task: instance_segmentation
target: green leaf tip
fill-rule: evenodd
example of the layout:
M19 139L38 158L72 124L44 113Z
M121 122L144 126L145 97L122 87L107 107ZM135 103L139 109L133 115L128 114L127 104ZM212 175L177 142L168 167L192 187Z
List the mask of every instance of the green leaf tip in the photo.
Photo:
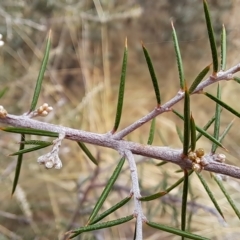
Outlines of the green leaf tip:
M177 36L174 26L173 21L171 21L172 28L173 32L172 33L174 45L175 52L177 61L179 77L180 83L180 88L183 90L184 89L185 81L183 66L181 55L181 54L180 50Z
M159 108L161 104L161 98L159 89L158 82L154 69L151 59L147 50L143 44L142 42L142 47L144 54L148 67L152 82L154 89L157 102L157 108Z
M212 55L213 69L213 77L215 77L218 71L218 57L216 43L213 29L212 25L209 11L207 1L205 0L203 0L203 5L204 9L205 17L208 33L208 34L210 45Z
M39 73L36 84L32 101L31 106L29 112L31 112L35 110L37 104L41 89L42 83L46 69L49 57L50 50L51 46L51 29L49 32L44 55L41 65Z
M125 84L126 75L127 63L128 56L127 41L127 37L125 40L125 46L123 58L122 65L121 75L119 89L118 98L117 109L116 113L114 126L112 131L111 131L113 135L116 132L119 126L121 118L122 112L123 102L124 98Z

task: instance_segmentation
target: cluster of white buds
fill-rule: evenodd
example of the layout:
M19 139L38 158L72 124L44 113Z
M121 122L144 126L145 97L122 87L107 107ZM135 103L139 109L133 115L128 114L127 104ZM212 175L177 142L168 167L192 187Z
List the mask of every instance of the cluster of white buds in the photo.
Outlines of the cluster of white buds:
M53 108L46 103L44 103L44 104L39 107L39 108L34 111L29 113L28 116L31 118L38 116L40 116L44 117L48 115L53 109Z
M43 104L43 105L39 107L36 111L37 111L38 116L46 116L54 109L46 103Z
M199 148L193 152L189 152L188 157L192 162L192 168L194 171L201 172L202 168L203 170L205 165L209 164L208 160L204 157L205 153L203 148Z
M61 169L62 167L62 163L58 155L62 140L65 138L65 133L59 133L59 137L55 140L53 142L53 146L52 151L44 155L39 157L37 161L40 164L44 164L47 169L53 168L54 167L56 169Z
M5 118L7 115L8 114L4 107L0 105L0 118Z

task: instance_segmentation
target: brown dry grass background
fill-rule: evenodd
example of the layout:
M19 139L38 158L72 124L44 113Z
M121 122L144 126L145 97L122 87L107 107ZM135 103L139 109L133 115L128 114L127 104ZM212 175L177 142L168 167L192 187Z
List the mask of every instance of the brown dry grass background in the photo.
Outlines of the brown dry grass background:
M112 129L115 114L118 86L125 37L128 36L129 57L123 115L120 127L122 129L151 111L155 106L154 92L141 47L141 40L145 44L152 58L159 81L163 103L176 94L179 84L171 34L170 18L173 18L180 42L187 81L191 82L201 69L211 62L211 58L202 8L202 1L185 0L181 1L94 1L90 0L80 1L14 1L0 2L0 30L4 37L5 44L0 50L0 73L1 89L7 85L10 89L0 103L12 114L21 114L28 110L44 49L44 43L48 29L52 28L53 38L52 49L39 103L47 102L54 107L54 112L45 119L40 120L93 132L104 133ZM11 199L11 191L16 159L7 156L18 149L19 136L1 133L0 190L0 239L64 239L64 233L70 228L76 228L85 224L92 208L95 203L119 158L118 154L111 150L93 146L88 146L100 163L98 168L91 163L74 142L65 141L61 149L61 156L64 167L60 170L47 170L36 163L37 157L46 153L46 149L30 154L25 154L18 189ZM239 221L224 197L208 173L203 173L220 205L227 221L224 225L215 214L213 205L196 177L190 177L191 190L189 200L196 205L189 204L188 209L192 215L190 230L200 235L215 239L238 239L240 232ZM240 61L239 1L209 1L214 26L219 40L222 22L226 26L228 37L228 56L227 67L231 67ZM182 173L176 173L177 167L169 164L160 168L155 166L156 161L136 156L143 195L161 191L181 177ZM179 228L180 214L181 186L164 198L148 203L143 203L144 212L149 220ZM157 130L153 145L167 145L180 148L181 144L176 133L176 125L182 128L182 123L171 113L165 113L157 118ZM109 229L83 234L80 239L132 239L134 228L134 222ZM127 196L132 188L127 163L122 173L102 210L106 210L119 200ZM192 110L197 124L203 126L214 113L215 105L200 95L192 96ZM239 165L239 144L240 137L238 132L239 120L235 119L234 125L223 143L229 151L227 163ZM222 98L234 108L239 110L239 86L233 82L224 82ZM125 139L146 144L150 124L146 124ZM145 227L144 232L144 239L180 239L176 236ZM239 180L229 179L225 185L239 208ZM134 204L130 203L110 216L107 220L116 219L132 212ZM27 19L46 27L43 32L37 28L15 19ZM223 110L222 131L234 117ZM112 17L107 24L93 21L101 16L102 11ZM206 152L212 148L208 140L202 139L197 146L205 148ZM211 86L207 90L215 94L216 86ZM181 111L182 102L175 107Z

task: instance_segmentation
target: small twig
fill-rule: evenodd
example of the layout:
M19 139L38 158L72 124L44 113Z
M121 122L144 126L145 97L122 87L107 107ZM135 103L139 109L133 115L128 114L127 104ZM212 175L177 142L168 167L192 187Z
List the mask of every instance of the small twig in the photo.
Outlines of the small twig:
M141 197L138 179L138 176L136 164L132 152L128 150L124 150L124 154L126 157L128 161L131 174L132 184L132 189L134 201L136 220L137 221L136 228L136 240L142 240L143 236L142 235L142 222L146 220L146 218L143 213L141 203L141 201L139 201L140 196Z

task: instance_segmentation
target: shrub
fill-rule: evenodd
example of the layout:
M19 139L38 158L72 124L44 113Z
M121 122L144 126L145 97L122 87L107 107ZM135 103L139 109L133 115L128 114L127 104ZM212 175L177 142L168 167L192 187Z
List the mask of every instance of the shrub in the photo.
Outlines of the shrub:
M225 149L222 142L232 126L233 121L220 133L220 121L222 110L225 109L239 118L240 113L221 100L221 90L220 82L232 80L240 84L240 79L234 75L240 68L238 64L226 70L226 31L224 26L222 27L220 64L219 60L215 37L207 4L205 0L203 4L213 64L205 66L191 83L186 80L176 31L172 21L172 31L179 76L179 91L168 101L162 104L161 92L150 55L144 44L141 44L151 78L156 98L156 107L146 115L137 121L119 131L118 130L122 115L125 87L128 54L127 39L125 44L115 120L111 131L104 134L94 133L39 121L33 118L46 116L54 109L46 103L37 108L38 101L49 56L51 41L51 31L48 37L46 48L29 111L21 116L9 114L2 105L0 109L0 122L12 127L2 127L2 131L21 134L20 149L11 155L17 155L18 157L12 191L13 195L17 186L24 154L52 146L52 150L48 153L38 157L38 163L44 165L48 169L54 168L61 169L62 163L59 154L61 144L64 139L75 141L82 150L96 166L99 162L85 144L86 143L113 149L119 153L120 159L117 164L101 194L98 198L84 226L67 231L66 237L73 238L83 233L122 224L135 219L135 229L133 239L143 239L143 230L148 226L166 232L181 236L182 238L199 239L206 239L208 238L190 232L192 222L191 218L195 208L202 208L209 212L214 210L206 210L207 207L188 200L188 196L191 191L190 184L192 175L196 175L216 209L214 213L221 223L225 222L223 211L202 172L208 171L226 197L227 201L234 211L237 217L240 218L240 213L223 183L227 176L240 179L240 168L225 163L226 157L224 153ZM159 168L166 164L175 164L179 166L181 177L173 184L156 193L150 193L143 197L140 192L140 182L137 169L135 155L141 155L144 161L154 164L149 159L163 160L155 166ZM175 190L182 183L181 220L180 229L174 226L168 226L148 219L145 215L142 202L158 201L161 197L170 203L175 200L166 198L171 191ZM182 149L177 149L167 146L152 146L157 127L155 121L158 116L169 111L183 121L182 129L177 128L177 133L182 144ZM132 184L132 188L128 196L117 202L100 214L99 213L114 186L116 180L120 178L125 159L128 163ZM203 126L196 126L190 103L194 94L201 94L216 104L214 116ZM124 140L128 135L151 120L151 125L147 145ZM127 204L131 199L135 206L128 215L109 221L105 221L110 214ZM211 141L211 151L207 152L202 146L197 146L200 138L206 138ZM209 85L216 85L216 96L204 91ZM173 108L179 101L183 101L183 115ZM28 139L27 135L34 136L41 136L45 138ZM206 131L212 126L214 130L212 135ZM5 94L6 88L1 91L1 97ZM51 142L44 137L55 138ZM206 77L211 68L213 73Z

